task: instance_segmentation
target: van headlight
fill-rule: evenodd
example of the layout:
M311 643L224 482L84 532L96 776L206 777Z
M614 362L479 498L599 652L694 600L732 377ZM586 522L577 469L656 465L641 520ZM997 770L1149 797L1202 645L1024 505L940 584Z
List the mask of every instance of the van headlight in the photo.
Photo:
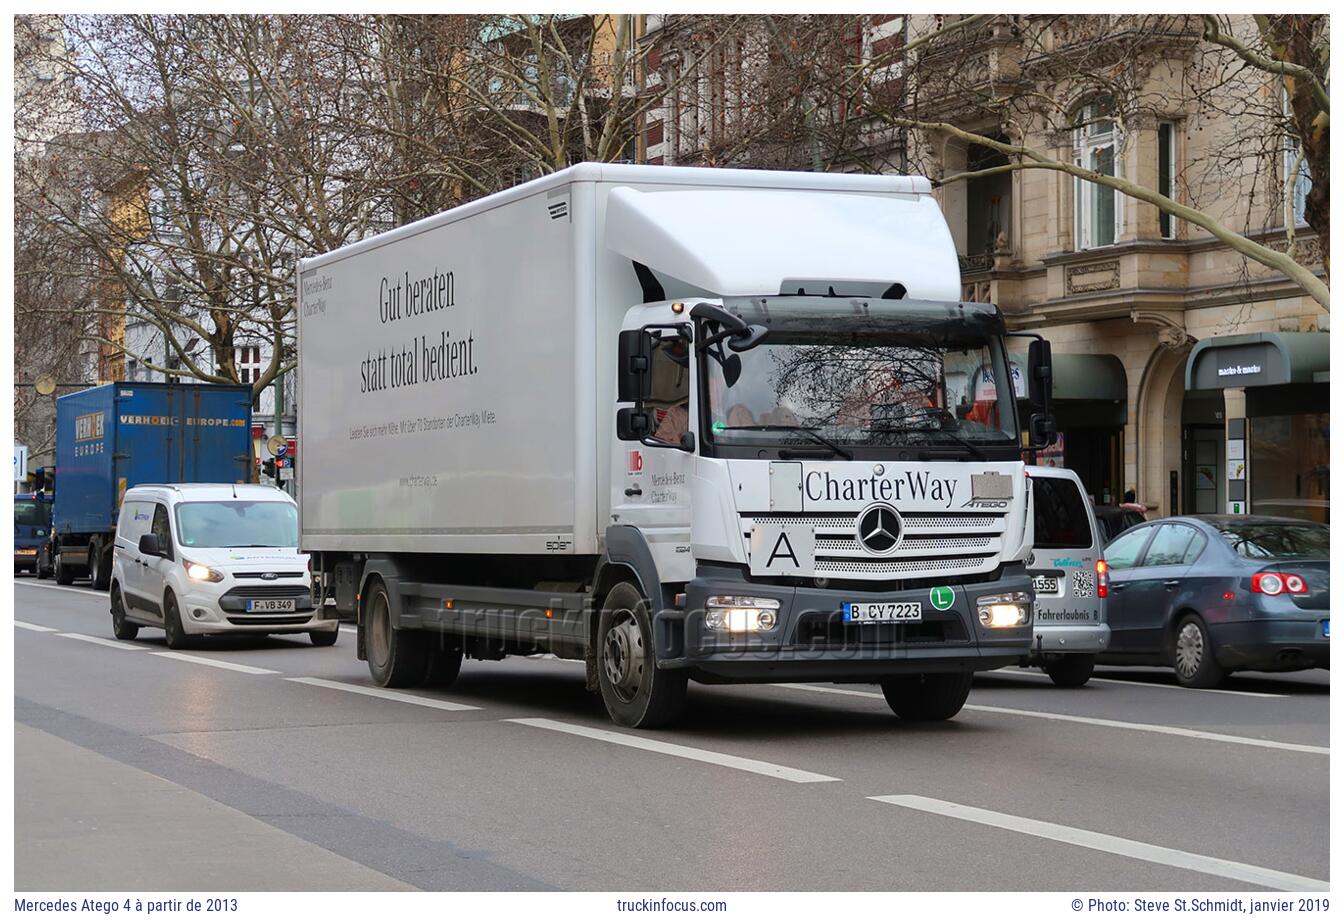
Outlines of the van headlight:
M780 603L777 599L743 596L710 596L706 602L705 624L708 628L733 632L746 632L772 629L777 625Z
M193 580L197 581L217 583L224 579L224 574L218 570L190 560L183 559L182 563L188 577Z
M1027 592L1020 591L1008 593L981 596L976 599L977 614L982 625L991 628L1008 628L1023 625L1029 622L1031 607L1030 597Z

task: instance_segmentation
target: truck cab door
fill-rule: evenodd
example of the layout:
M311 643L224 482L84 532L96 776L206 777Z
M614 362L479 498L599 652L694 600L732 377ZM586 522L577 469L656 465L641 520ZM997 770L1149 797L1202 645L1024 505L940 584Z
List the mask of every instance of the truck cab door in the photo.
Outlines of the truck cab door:
M616 441L613 463L611 506L612 524L636 526L644 535L663 581L690 580L694 569L690 536L690 483L694 454L682 448L682 435L695 432L695 402L692 398L693 362L689 342L671 335L657 339L650 361L650 395L642 404L651 417L651 435L641 441Z

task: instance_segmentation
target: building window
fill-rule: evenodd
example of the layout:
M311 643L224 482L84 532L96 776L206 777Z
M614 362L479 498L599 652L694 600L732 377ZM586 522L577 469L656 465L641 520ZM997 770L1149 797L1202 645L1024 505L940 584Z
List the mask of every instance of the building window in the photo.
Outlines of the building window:
M1105 176L1116 176L1119 128L1109 114L1112 108L1108 100L1100 100L1084 106L1080 109L1074 132L1074 164ZM1121 217L1120 199L1116 191L1079 178L1075 180L1075 246L1081 250L1112 245L1118 236Z
M235 349L235 362L238 372L239 382L245 384L255 383L260 378L262 371L260 347L255 345L239 347ZM260 397L258 393L253 402L253 411L260 411Z
M1158 192L1168 198L1176 201L1176 175L1177 171L1176 126L1170 122L1161 122L1158 126L1157 138L1158 142ZM1164 239L1176 239L1176 218L1166 211L1159 212L1160 236Z

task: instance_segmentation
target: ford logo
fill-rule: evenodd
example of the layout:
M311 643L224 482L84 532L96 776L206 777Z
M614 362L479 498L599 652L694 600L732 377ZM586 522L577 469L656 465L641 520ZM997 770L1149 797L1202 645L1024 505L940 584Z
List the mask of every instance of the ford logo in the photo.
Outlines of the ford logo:
M272 572L261 573L260 578L263 580L271 581L278 579L278 573Z

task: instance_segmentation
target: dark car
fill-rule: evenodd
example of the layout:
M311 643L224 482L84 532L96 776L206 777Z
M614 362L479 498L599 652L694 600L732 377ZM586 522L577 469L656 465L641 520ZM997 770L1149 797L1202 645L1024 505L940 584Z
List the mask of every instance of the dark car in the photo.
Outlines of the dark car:
M14 498L15 554L15 574L24 571L38 572L40 550L47 541L51 525L51 501L41 494L15 494Z
M1139 511L1114 505L1095 505L1094 509L1104 540L1111 540L1129 528L1145 522L1145 517Z
M1181 685L1199 688L1215 687L1232 670L1287 671L1329 666L1329 526L1296 519L1258 516L1183 516L1147 522L1126 531L1106 545L1105 556L1111 577L1107 612L1112 642L1098 662L1108 664L1173 666Z

